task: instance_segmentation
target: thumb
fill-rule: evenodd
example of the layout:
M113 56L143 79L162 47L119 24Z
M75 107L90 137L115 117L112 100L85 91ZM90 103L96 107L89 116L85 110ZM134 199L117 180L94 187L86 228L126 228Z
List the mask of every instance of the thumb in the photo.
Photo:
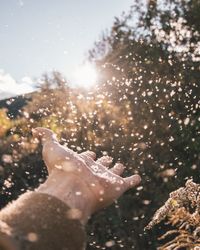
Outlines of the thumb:
M141 177L140 176L136 174L137 175L133 175L129 177L125 178L124 179L124 180L126 184L126 190L127 190L140 184L141 180Z

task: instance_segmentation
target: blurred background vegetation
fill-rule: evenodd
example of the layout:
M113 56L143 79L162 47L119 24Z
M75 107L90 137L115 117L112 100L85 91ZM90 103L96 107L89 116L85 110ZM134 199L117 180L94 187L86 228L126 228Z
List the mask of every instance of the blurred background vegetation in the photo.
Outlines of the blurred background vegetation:
M167 229L163 223L149 232L144 232L144 228L150 220L154 212L167 200L169 193L184 184L188 178L193 177L194 181L200 182L199 172L200 160L200 85L199 81L200 59L200 0L151 0L143 2L136 0L130 9L129 13L123 13L121 17L116 17L111 29L102 34L100 41L96 42L88 54L88 60L94 62L100 74L99 84L91 92L81 89L75 89L69 86L66 80L59 72L54 72L50 75L44 75L38 86L38 91L27 95L0 101L0 183L1 187L0 200L1 208L27 190L32 190L45 180L47 173L41 155L41 145L33 143L31 128L39 126L48 127L57 133L61 143L68 146L78 152L90 149L96 152L98 156L108 154L113 157L115 162L119 160L126 165L125 175L139 173L142 177L142 184L135 190L130 190L114 204L110 207L93 216L88 226L88 249L156 249L161 243L156 239Z

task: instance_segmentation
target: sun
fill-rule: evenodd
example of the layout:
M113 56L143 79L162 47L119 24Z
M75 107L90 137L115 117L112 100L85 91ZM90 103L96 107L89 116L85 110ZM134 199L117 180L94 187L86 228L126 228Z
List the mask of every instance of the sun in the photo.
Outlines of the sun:
M93 86L97 83L97 79L98 77L97 72L95 68L92 64L86 63L76 68L73 73L73 83L74 85L86 88L89 88Z

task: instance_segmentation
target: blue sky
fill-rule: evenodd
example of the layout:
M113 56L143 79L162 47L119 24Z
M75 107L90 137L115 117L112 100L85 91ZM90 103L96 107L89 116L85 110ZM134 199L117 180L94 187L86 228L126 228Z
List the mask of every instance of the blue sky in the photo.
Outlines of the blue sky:
M9 90L8 83L6 88L4 82L9 76L16 82L16 86L23 89L23 85L20 87L20 83L30 85L32 79L40 77L42 73L55 69L62 72L66 77L70 75L75 68L82 63L86 56L87 51L92 47L94 41L98 39L102 31L111 26L115 16L119 16L122 11L127 11L132 3L132 0L53 0L0 0L0 92Z

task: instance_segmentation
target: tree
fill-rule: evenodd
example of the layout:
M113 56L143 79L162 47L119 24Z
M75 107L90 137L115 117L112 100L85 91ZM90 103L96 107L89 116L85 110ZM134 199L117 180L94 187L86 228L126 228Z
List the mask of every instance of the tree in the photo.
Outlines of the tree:
M199 20L199 1L166 1L162 2L156 1L148 1L147 5L140 5L140 1L135 1L129 13L115 20L109 34L97 44L90 52L90 59L96 62L103 76L98 90L108 97L118 107L124 108L126 102L130 106L132 121L128 121L128 135L132 134L133 150L126 161L132 161L143 176L143 190L140 194L141 199L150 201L146 207L140 203L137 208L138 215L142 209L146 219L139 224L139 234L142 234L144 225L155 209L159 207L166 198L168 193L184 183L184 179L193 176L195 180L199 181L195 166L199 166L199 114L199 72ZM137 240L136 249L144 249L149 248L153 249L154 245L147 236L146 246L143 242L146 237L142 237L142 241ZM126 152L131 146L123 141L125 146L123 150Z

